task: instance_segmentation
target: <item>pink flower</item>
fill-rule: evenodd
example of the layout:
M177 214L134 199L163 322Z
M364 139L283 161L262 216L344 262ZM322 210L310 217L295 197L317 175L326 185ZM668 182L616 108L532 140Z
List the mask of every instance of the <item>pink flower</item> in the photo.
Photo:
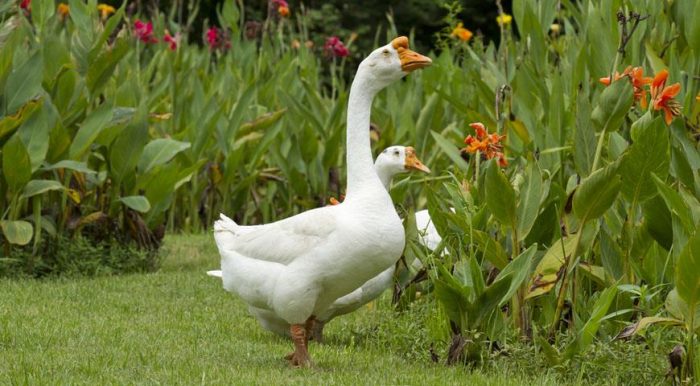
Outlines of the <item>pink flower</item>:
M349 51L340 40L337 36L332 36L327 39L324 45L324 50L327 55L338 57L345 57L349 55Z
M153 35L153 26L151 22L144 23L137 19L134 24L135 32L138 39L145 43L157 43L158 41Z
M206 31L207 41L209 45L212 50L216 48L218 44L219 38L219 33L218 28L214 27L211 27Z
M276 6L277 7L288 7L288 5L287 1L283 0L272 0L272 4Z
M231 46L227 33L222 29L215 27L211 27L207 30L206 35L207 43L212 51L217 49L228 50Z
M179 33L177 33L173 36L166 32L164 36L163 41L169 44L169 49L173 51L177 49L179 37Z

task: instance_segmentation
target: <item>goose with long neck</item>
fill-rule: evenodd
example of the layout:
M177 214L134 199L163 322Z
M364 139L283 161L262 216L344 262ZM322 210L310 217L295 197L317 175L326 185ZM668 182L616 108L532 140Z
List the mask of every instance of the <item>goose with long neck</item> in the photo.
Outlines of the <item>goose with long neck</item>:
M368 131L372 100L376 93L413 70L427 66L431 63L430 59L409 50L407 37L395 38L391 43L372 52L360 65L350 93L347 135L348 188L345 202L339 205L313 209L273 223L253 226L241 226L222 214L214 226L215 238L221 257L222 282L225 289L238 295L251 307L271 311L289 324L295 350L286 357L292 366L309 366L310 362L307 346L309 333L316 315L322 313L337 299L351 292L392 265L399 258L404 246L404 234L402 225L389 196L374 171Z

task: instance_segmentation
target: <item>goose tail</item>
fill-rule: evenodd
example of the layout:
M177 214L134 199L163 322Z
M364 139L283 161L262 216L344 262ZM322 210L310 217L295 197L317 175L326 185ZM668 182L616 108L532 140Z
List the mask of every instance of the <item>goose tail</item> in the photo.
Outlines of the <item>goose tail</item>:
M234 221L230 218L223 214L220 214L220 219L214 223L214 233L223 232L230 232L236 235L240 230L240 226Z
M210 270L212 271L207 271L207 275L210 276L215 277L222 278L222 271L220 270Z

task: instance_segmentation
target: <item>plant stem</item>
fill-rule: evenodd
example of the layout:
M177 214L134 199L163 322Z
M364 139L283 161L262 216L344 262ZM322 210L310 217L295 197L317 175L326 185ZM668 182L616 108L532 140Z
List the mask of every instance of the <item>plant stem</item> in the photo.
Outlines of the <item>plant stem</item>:
M555 337L556 332L559 328L561 316L565 301L567 288L569 284L569 265L572 260L575 259L579 246L583 229L585 224L582 224L574 237L576 237L573 249L569 256L564 249L564 241L562 238L561 243L564 256L563 276L560 289L557 298L557 305L554 318L550 332L550 337Z

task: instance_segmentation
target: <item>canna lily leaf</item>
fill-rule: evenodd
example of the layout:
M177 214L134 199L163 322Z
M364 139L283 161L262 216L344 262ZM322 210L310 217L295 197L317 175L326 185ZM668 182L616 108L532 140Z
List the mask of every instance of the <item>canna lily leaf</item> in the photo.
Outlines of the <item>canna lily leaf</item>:
M183 142L168 138L161 138L150 141L145 147L138 164L138 169L141 174L146 173L156 167L164 164L171 160L174 156L191 147L190 143Z
M16 221L2 220L0 223L0 227L7 241L16 245L25 245L30 242L33 234L33 228L30 222L20 220Z
M582 181L575 191L573 199L573 210L575 215L583 222L595 219L603 215L610 207L614 202L620 192L621 184L621 180L620 176L616 174L617 164L612 164L602 169L598 170Z
M486 172L485 181L485 187L486 203L489 210L502 225L509 226L515 225L515 194L513 188L505 175L496 162L490 162Z
M700 308L700 231L696 230L694 235L690 238L680 254L676 263L675 282L678 294L688 305L690 309Z
M14 134L5 144L2 149L2 158L3 172L7 184L12 192L17 192L31 179L31 160L26 148L17 134Z
M118 199L128 207L134 210L139 212L144 213L148 212L151 208L150 203L146 197L138 195L140 196L129 196Z
M625 77L614 82L603 91L599 98L597 107L593 110L592 117L592 121L598 130L606 132L619 130L634 101L632 85Z
M42 104L42 98L36 98L25 103L16 113L0 118L0 139L13 132L17 128Z
M63 190L64 186L60 182L52 180L30 180L25 187L21 198L24 199L50 191L55 190Z
M661 317L656 316L652 317L646 317L642 318L635 323L631 324L626 327L615 336L614 340L621 339L625 339L637 334L644 332L647 328L655 324L674 325L681 325L684 323L677 319L673 318Z

